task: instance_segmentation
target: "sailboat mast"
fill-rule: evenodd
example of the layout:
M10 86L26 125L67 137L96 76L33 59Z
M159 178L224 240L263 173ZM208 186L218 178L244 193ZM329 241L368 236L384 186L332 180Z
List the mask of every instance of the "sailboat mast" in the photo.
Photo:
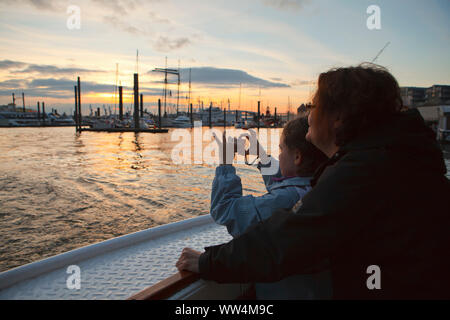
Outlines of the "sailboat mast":
M114 115L116 115L117 103L117 98L118 82L118 69L119 65L120 64L116 63L116 75L115 82L114 99Z
M164 117L168 116L167 115L166 109L167 93L167 57L166 55L165 62L165 70L164 68L165 77L164 84L165 82L164 89Z
M179 109L179 96L180 92L179 94L180 86L180 60L178 60L178 78L177 95L177 115L178 117Z
M242 85L241 87L242 83L240 83L239 98L239 104L238 109L241 110L241 91Z

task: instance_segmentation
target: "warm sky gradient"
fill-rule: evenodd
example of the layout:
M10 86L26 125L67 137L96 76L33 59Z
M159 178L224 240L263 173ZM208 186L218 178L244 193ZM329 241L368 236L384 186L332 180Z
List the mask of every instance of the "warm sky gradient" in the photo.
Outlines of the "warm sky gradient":
M24 91L27 107L35 107L37 101L45 101L47 106L70 112L73 108L73 88L77 76L81 76L83 110L103 104L113 104L116 63L119 63L119 80L126 89L126 101L130 104L133 73L136 68L136 49L139 49L140 87L145 96L145 106L149 109L162 93L162 75L149 72L156 67L164 67L166 55L170 68L182 68L182 90L185 97L187 89L188 69L192 67L192 102L204 101L205 107L212 100L217 106L222 102L224 108L230 98L232 110L239 105L239 83L242 83L241 109L254 110L258 99L264 105L277 106L279 111L286 111L289 96L293 111L300 103L309 101L318 74L332 67L353 65L365 61L371 61L386 43L391 43L376 61L391 71L402 86L430 86L434 84L450 84L450 0L327 1L323 0L84 0L59 1L31 0L1 0L0 5L0 104L10 103L12 91L19 98ZM370 30L366 27L367 7L376 3L381 9L381 30ZM69 5L78 5L81 9L81 30L70 30L65 26L69 15L66 11ZM174 84L171 89L174 96L177 88Z

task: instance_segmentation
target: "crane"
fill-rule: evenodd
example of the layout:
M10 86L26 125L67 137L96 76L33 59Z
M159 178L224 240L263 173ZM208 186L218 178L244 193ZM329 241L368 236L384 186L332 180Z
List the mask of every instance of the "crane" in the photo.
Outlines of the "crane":
M178 87L177 108L177 113L178 115L179 101L179 96L180 76L180 70L167 68L167 56L166 58L166 67L164 68L156 68L151 72L157 72L164 73L165 77L164 78L164 117L168 116L167 115L166 109L167 103L167 83L168 85L167 75L170 74L177 75L178 77Z

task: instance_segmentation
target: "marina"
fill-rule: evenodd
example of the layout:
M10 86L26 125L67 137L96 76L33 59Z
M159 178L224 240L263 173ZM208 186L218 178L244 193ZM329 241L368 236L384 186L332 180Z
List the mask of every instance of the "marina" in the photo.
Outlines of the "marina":
M0 299L144 299L157 298L149 288L176 275L175 260L182 247L187 245L200 250L205 246L227 241L230 237L225 228L214 224L208 214L208 205L215 166L193 165L173 166L170 159L170 150L177 141L170 141L170 134L156 134L83 132L82 136L75 134L73 128L0 128L2 151L0 157L0 193L2 240L0 284ZM246 291L240 286L216 286L188 276L188 281L179 288L179 278L176 282L178 290L165 298L183 299L196 298L236 298ZM260 195L265 191L260 174L255 168L237 164L246 194ZM80 290L69 290L66 285L68 265L80 265L83 285ZM448 145L442 145L447 167L450 170L450 150ZM20 146L13 142L21 140Z
M360 1L336 2L323 0L193 1L88 0L71 3L62 1L26 0L0 2L2 56L0 67L0 300L145 300L151 318L216 317L220 314L230 319L269 315L274 319L289 318L304 307L293 303L281 304L278 300L361 300L450 299L447 254L450 249L450 218L446 213L450 188L450 47L448 28L450 5L448 0L366 3Z

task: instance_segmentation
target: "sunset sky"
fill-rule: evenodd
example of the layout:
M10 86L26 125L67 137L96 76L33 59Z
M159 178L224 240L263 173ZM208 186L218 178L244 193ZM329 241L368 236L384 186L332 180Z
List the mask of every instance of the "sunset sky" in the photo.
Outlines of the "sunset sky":
M81 76L83 112L88 112L90 103L96 108L104 104L114 104L114 87L116 80L116 64L119 64L119 81L125 88L125 101L128 106L132 100L133 73L136 69L136 50L139 50L140 90L144 95L145 107L151 110L163 93L162 74L151 72L155 67L164 68L166 56L169 68L182 68L182 103L186 103L188 75L191 67L192 101L195 106L201 99L207 106L211 100L217 105L227 106L229 98L232 110L238 107L240 82L242 87L241 109L255 110L257 101L262 100L262 106L277 106L280 111L286 112L289 98L293 110L300 104L309 100L319 74L333 67L353 65L372 60L387 42L391 42L376 61L390 70L402 86L430 86L434 84L450 84L450 0L333 1L317 0L93 0L50 1L40 0L1 0L0 5L0 104L10 103L13 91L19 98L24 91L27 107L36 108L36 101L45 101L47 105L69 113L73 108L73 88L77 76ZM380 7L381 30L368 30L366 23L370 15L366 11L371 4ZM80 7L81 29L69 29L66 24L71 14L66 11L71 4ZM169 103L175 103L176 85L169 85L173 95Z

